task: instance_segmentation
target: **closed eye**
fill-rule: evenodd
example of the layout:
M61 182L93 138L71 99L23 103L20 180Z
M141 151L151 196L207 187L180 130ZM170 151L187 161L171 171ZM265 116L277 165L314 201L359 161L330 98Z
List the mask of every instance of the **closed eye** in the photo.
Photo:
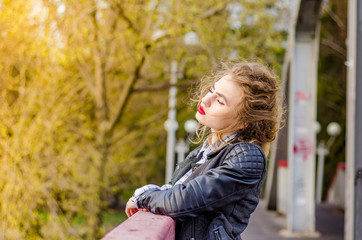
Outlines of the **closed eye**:
M213 88L211 88L209 89L209 93L213 94L215 92L214 87L214 85ZM217 102L221 105L225 105L223 102L218 99L217 98ZM217 94L218 94L218 93L217 92Z

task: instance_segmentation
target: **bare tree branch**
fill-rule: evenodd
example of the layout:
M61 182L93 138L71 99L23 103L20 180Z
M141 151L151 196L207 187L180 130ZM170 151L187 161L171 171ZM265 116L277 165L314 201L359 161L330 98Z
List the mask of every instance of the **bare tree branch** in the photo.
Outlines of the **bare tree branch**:
M229 1L225 1L221 3L221 5L211 8L207 10L201 14L195 17L195 20L200 19L206 19L219 14L225 10ZM162 40L170 37L171 35L167 33L164 33L166 34L158 38L154 41L152 42L158 42L162 41ZM182 20L178 22L179 23L174 26L176 27L181 27L184 25L189 24L185 21L187 20L182 19ZM211 51L204 46L199 46L201 47L205 50L209 52L211 57L213 55ZM173 15L166 13L165 14L171 19L175 19Z
M112 145L116 143L121 140L124 140L126 136L128 138L129 136L130 138L129 134L126 135L127 131L128 133L133 132L135 133L138 131L133 131L139 129L152 123L163 117L167 116L168 109L164 109L147 118L136 124L135 124L128 128L123 130L124 131L117 132L117 135L113 137L112 144ZM143 134L142 130L141 132L140 130L139 133Z
M109 126L108 130L107 128L107 133L111 135L115 127L120 120L123 114L125 108L128 101L134 85L137 80L139 79L140 75L140 71L144 64L145 60L145 55L143 55L140 59L135 69L134 73L127 81L124 87L123 88L119 101L117 105L117 111Z
M152 24L154 24L154 20L153 20L156 13L158 14L157 9L158 9L160 4L160 0L158 0L154 2L155 6L154 7L155 10L151 12L151 13L148 17L146 21L145 27L143 27L143 34L144 38L145 36L151 34L152 36L154 29L152 28Z
M126 16L125 12L121 4L121 3L118 2L114 5L117 7L119 16L123 19L125 20L128 25L128 27L138 34L140 35L141 31L139 30L128 16Z
M106 40L106 44L105 57L106 61L105 66L105 72L107 73L115 66L115 62L112 56L114 56L116 50L116 46L114 43L114 38L112 35L110 38ZM118 24L117 17L114 17L113 21L111 25L111 32L115 32Z
M195 84L199 83L198 82L197 80L193 80L193 81L181 83L171 84L168 83L164 84L157 85L151 86L134 88L133 91L134 92L140 92L157 91L164 90L169 89L169 88L174 86L176 87L183 88L183 89Z
M91 72L87 69L86 65L81 64L78 59L77 61L76 59L75 64L76 66L81 75L85 81L94 99L96 94L95 87L93 80L93 76L89 73Z
M219 6L214 7L216 8L212 8L207 10L203 13L196 17L198 19L204 19L209 18L213 16L217 15L224 11L226 9L227 5L228 2L226 1L222 1L221 5Z
M346 30L346 26L343 21L335 12L331 11L330 6L327 6L327 4L322 4L323 9L333 20L338 26L341 30L345 31Z
M339 54L344 58L346 57L346 49L337 44L331 40L327 39L322 39L321 44L328 47L334 51Z
M105 66L101 51L99 47L99 27L97 22L96 13L97 9L91 14L92 18L92 22L95 30L94 33L94 38L97 44L93 48L94 69L94 73L96 90L96 107L97 105L96 112L96 116L102 121L107 121L109 117L108 105L106 93L106 81Z

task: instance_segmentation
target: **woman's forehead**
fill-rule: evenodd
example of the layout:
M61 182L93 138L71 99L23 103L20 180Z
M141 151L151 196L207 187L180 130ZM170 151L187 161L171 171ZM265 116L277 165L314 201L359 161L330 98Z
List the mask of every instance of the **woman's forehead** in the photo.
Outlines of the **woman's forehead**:
M233 79L231 75L225 75L225 76L221 78L217 81L214 84L215 91L221 95L225 96L229 102L232 104L236 103L240 98L240 97L242 94L242 90L240 86L234 81L231 79Z

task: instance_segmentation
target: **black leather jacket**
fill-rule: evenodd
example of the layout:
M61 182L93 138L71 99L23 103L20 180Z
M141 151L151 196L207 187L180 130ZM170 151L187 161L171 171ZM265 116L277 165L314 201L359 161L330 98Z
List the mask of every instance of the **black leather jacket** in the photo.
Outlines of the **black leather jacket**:
M229 145L209 154L208 159L204 164L197 166L194 164L199 160L196 156L200 148L195 149L176 169L171 182L173 184L191 168L194 167L192 175L182 184L174 185L172 189L163 191L153 189L148 191L141 195L138 201L139 207L144 208L151 212L158 214L168 215L176 220L176 239L193 239L198 240L205 239L209 240L218 239L241 239L240 235L247 226L251 214L255 209L259 200L259 196L266 171L266 158L261 148L257 145L250 143L239 143Z

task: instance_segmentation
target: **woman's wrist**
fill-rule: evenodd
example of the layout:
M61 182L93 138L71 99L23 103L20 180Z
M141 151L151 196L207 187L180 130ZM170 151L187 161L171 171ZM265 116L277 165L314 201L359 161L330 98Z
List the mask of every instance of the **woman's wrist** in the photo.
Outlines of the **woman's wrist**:
M135 205L138 210L139 207L137 201L137 197L134 195L128 200L130 201Z
M134 194L133 195L130 199L130 201L132 201L137 208L138 209L140 208L139 201L142 197L144 193L150 190L159 190L163 191L172 188L172 185L168 184L166 184L160 187L156 185L152 184L148 184L135 190Z

